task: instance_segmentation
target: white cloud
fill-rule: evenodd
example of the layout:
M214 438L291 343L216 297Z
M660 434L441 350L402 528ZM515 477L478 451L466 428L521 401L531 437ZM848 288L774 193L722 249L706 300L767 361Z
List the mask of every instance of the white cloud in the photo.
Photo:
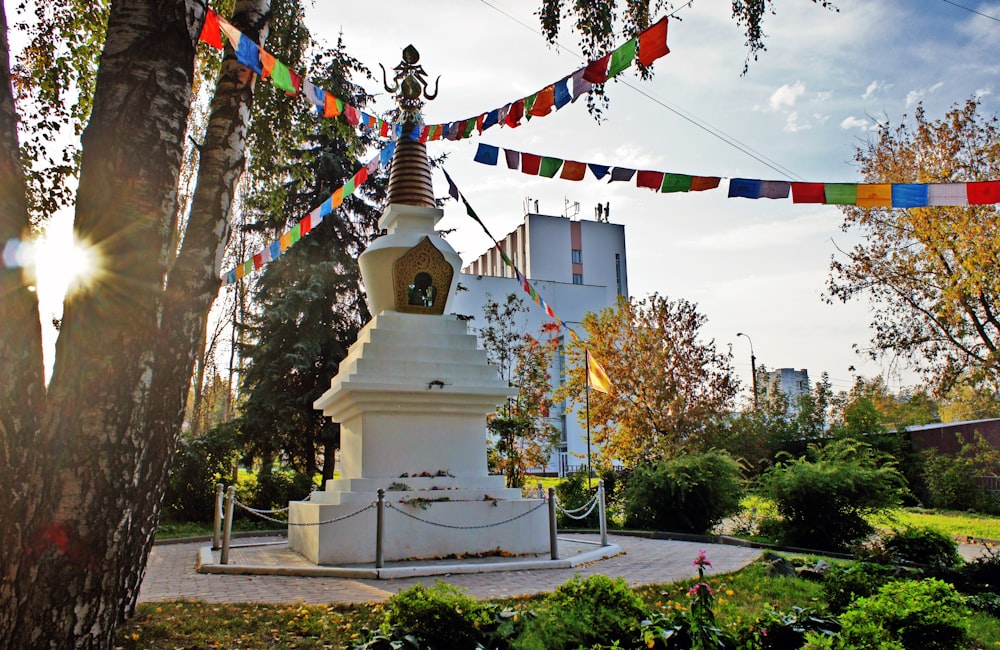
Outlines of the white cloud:
M862 100L867 100L873 97L877 93L887 90L893 85L885 81L876 80L871 82L866 89L862 96Z
M974 92L974 96L978 99L981 99L987 96L992 94L992 90L988 88L979 88Z
M784 131L792 133L810 129L812 125L807 122L800 121L797 111L790 111L787 116Z
M926 96L935 92L943 86L943 82L939 82L927 88L921 89L914 89L907 93L906 100L906 104L907 108L912 107Z
M868 120L863 118L859 118L854 116L849 116L840 122L840 127L845 130L858 129L865 131L869 129L870 124Z
M675 242L676 246L687 250L736 252L737 251L789 250L806 243L829 239L831 233L835 231L841 218L840 211L827 209L788 219L778 218L740 226L723 232L714 232L695 236ZM767 198L759 200L766 203Z
M820 91L815 94L814 102L821 103L825 102L831 98L833 94L832 91Z
M769 100L769 105L770 109L776 111L785 108L793 108L798 99L806 90L804 82L796 81L793 85L785 84L778 88L771 96Z

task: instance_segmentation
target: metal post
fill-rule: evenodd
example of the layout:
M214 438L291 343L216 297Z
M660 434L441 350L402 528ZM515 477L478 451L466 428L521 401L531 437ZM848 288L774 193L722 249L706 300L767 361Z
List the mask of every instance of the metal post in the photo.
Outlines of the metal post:
M544 491L543 484L542 482L538 482L537 487L537 498L539 499L543 499L544 497Z
M384 489L378 488L377 509L376 532L376 551L375 568L379 569L383 567L384 562L383 551L384 515L384 503L385 493Z
M219 550L221 538L222 530L223 498L224 494L224 484L218 483L216 492L215 507L213 529L213 539L212 550Z
M601 546L608 546L607 537L606 504L604 482L602 478L598 484L598 499L599 521L600 530Z
M223 531L223 535L220 559L220 564L224 565L228 564L233 515L235 500L235 486L230 485L226 493L225 516L225 526Z
M559 560L557 540L557 534L556 501L555 488L551 487L548 490L548 504L550 532L550 544L551 560Z

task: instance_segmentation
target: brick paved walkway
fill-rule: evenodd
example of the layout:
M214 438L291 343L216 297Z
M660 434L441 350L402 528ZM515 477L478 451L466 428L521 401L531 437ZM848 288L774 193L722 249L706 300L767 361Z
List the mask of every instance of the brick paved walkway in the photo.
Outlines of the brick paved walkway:
M196 573L195 566L198 550L207 543L161 545L153 547L140 593L140 602L180 599L196 599L212 602L265 602L276 603L301 601L314 604L380 601L419 582L430 585L436 578L462 588L470 595L477 598L505 597L553 590L576 574L583 576L598 574L624 578L632 585L670 582L696 576L698 571L691 565L699 550L705 549L715 574L737 570L759 557L760 550L726 545L610 536L609 540L621 546L625 553L616 557L571 569L553 569L442 576L435 578L411 578L392 580L359 580L353 579L275 576L209 575Z

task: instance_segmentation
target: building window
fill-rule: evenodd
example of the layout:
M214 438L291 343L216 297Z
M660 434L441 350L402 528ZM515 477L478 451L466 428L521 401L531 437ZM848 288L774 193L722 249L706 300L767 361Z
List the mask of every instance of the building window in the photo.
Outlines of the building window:
M572 249L572 263L578 264L582 264L582 250L578 249Z
M581 274L574 273L572 277L572 280L573 284L582 285L583 283L583 275Z
M623 295L622 286L622 280L621 263L620 254L615 253L615 258L616 274L617 288L617 293L620 297Z

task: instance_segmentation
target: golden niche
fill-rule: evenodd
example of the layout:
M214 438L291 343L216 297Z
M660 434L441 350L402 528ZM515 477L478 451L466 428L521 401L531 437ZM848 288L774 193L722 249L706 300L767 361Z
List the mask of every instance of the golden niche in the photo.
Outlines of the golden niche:
M425 235L420 242L393 263L393 274L395 293L395 307L398 312L409 313L443 315L455 269Z

